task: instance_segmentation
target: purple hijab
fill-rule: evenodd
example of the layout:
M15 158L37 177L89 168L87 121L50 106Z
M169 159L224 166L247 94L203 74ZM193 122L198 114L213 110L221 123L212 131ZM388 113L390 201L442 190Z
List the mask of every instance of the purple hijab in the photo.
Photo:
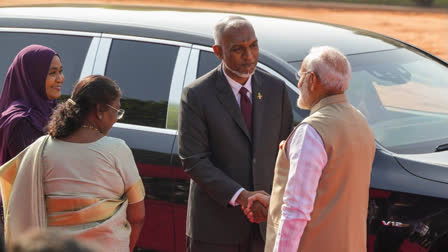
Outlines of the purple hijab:
M1 157L0 164L6 162L4 154L7 153L8 143L8 138L11 134L17 119L26 118L35 129L43 133L45 127L49 120L52 110L57 104L57 100L48 100L46 92L46 79L51 62L53 58L57 53L53 50L47 47L39 45L30 45L21 50L16 56L7 73L4 84L0 100L0 153ZM21 132L26 139L27 132ZM36 139L29 139L31 143ZM29 138L35 138L34 134Z

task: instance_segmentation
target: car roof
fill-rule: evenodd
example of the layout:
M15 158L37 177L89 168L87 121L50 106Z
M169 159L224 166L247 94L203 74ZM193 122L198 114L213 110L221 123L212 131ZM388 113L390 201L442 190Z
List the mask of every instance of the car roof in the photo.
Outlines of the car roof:
M62 29L95 32L101 32L140 36L148 36L182 41L186 42L211 46L213 42L213 26L219 19L231 13L205 11L170 9L138 8L130 9L95 7L72 7L68 6L60 7L28 7L0 8L0 27L46 28L51 29ZM250 15L241 15L248 19L253 25L261 48L288 62L300 62L307 54L310 48L314 46L329 45L337 48L347 55L395 49L406 45L396 40L374 33L359 29L309 21Z

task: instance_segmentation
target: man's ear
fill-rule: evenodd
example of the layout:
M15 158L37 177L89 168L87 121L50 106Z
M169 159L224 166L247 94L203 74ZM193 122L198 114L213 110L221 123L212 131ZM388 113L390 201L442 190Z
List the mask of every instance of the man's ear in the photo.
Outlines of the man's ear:
M212 47L214 52L218 59L222 60L222 50L221 46L217 45L213 45L213 47Z
M100 104L96 104L96 109L95 114L97 118L101 120L103 118L103 114L101 105Z
M310 83L309 87L310 91L315 91L317 87L318 83L317 84L318 80L317 77L314 72L311 72L309 77L310 79Z

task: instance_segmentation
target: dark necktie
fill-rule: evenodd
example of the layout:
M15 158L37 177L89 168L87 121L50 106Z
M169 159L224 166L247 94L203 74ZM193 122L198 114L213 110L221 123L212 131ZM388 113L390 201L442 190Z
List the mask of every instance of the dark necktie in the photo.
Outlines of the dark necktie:
M248 96L247 95L248 90L244 87L241 87L239 91L240 95L241 95L240 102L240 107L247 127L250 133L252 130L252 105L250 100Z

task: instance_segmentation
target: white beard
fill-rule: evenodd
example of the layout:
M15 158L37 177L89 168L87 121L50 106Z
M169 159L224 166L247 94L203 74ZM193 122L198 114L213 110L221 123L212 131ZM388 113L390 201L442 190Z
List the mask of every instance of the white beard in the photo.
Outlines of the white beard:
M254 70L252 72L244 73L239 72L230 68L223 62L222 62L225 68L237 76L241 78L248 78L252 75L253 75L255 71L255 67Z
M297 100L297 107L299 107L301 109L306 109L304 110L308 109L306 105L305 105L303 100L301 95Z
M310 109L309 103L308 105L306 99L307 98L309 98L308 83L309 82L304 82L306 83L303 83L301 88L299 89L300 93L300 95L298 99L297 100L297 105L300 109L304 109L306 110Z

